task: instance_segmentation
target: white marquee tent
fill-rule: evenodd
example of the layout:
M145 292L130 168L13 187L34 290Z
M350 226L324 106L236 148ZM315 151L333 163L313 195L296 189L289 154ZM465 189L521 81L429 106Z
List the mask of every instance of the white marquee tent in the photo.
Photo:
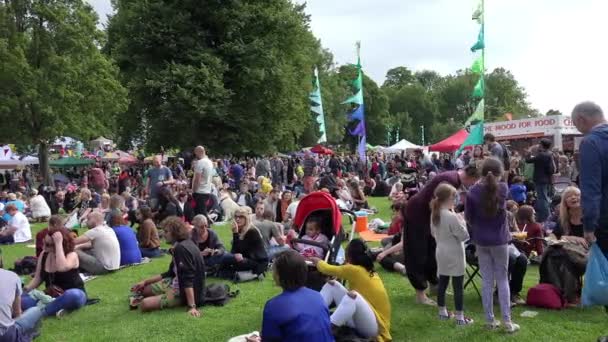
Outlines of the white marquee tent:
M394 153L407 150L414 149L422 149L423 147L410 142L404 139L402 139L402 140L391 146L387 147L382 150L383 152Z

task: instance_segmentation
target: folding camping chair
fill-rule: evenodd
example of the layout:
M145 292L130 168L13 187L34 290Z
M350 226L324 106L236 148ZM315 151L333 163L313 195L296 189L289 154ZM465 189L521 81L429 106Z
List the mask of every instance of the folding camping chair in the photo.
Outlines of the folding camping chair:
M467 278L464 284L464 290L470 285L472 285L481 300L481 294L475 280L476 277L481 279L480 269L479 267L478 260L475 254L475 244L470 243L465 246L465 258L467 263L466 272Z

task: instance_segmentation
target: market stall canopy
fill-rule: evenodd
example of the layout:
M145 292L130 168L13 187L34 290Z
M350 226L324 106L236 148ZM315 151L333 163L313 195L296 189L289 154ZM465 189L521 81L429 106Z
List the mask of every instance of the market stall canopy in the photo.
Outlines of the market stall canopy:
M310 152L318 154L324 154L329 155L334 153L332 150L319 144L315 146L310 149Z
M130 155L126 155L119 158L118 161L119 164L136 164L138 161L139 160L135 157Z
M106 145L112 145L113 143L113 141L102 136L100 136L100 137L89 142L92 149L97 148L102 148Z
M25 165L37 165L39 164L39 160L37 157L33 156L26 156L24 157L20 157L19 160Z
M451 136L435 144L429 146L429 151L440 152L453 152L457 151L466 139L469 134L465 129L462 129L457 132Z
M68 158L63 158L49 161L49 166L52 167L60 168L64 167L85 166L90 165L94 163L94 160L90 159L80 159L72 157L66 157Z
M107 161L118 161L123 158L127 158L128 160L132 160L133 158L136 162L138 160L137 159L128 153L120 150L116 150L111 152L107 152L102 158L102 160Z
M381 151L388 152L398 152L413 149L422 149L422 147L413 143L410 142L404 139L402 139L402 140L391 146L385 148Z

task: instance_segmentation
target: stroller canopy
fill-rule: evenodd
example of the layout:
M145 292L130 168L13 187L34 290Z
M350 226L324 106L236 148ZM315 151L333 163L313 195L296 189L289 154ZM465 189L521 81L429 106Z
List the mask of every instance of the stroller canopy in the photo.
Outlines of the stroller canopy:
M294 220L294 224L299 227L302 227L309 215L314 212L320 210L327 210L331 211L332 225L334 235L338 235L341 229L342 217L338 206L334 198L329 193L318 191L305 196L298 205Z

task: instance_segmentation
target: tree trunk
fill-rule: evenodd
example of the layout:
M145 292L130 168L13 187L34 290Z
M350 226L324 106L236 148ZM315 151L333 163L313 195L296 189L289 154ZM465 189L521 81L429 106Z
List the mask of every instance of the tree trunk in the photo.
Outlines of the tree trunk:
M48 186L52 186L53 184L51 180L50 174L49 161L49 157L48 144L45 142L39 144L39 148L38 152L39 162L40 171L42 179L42 183Z

